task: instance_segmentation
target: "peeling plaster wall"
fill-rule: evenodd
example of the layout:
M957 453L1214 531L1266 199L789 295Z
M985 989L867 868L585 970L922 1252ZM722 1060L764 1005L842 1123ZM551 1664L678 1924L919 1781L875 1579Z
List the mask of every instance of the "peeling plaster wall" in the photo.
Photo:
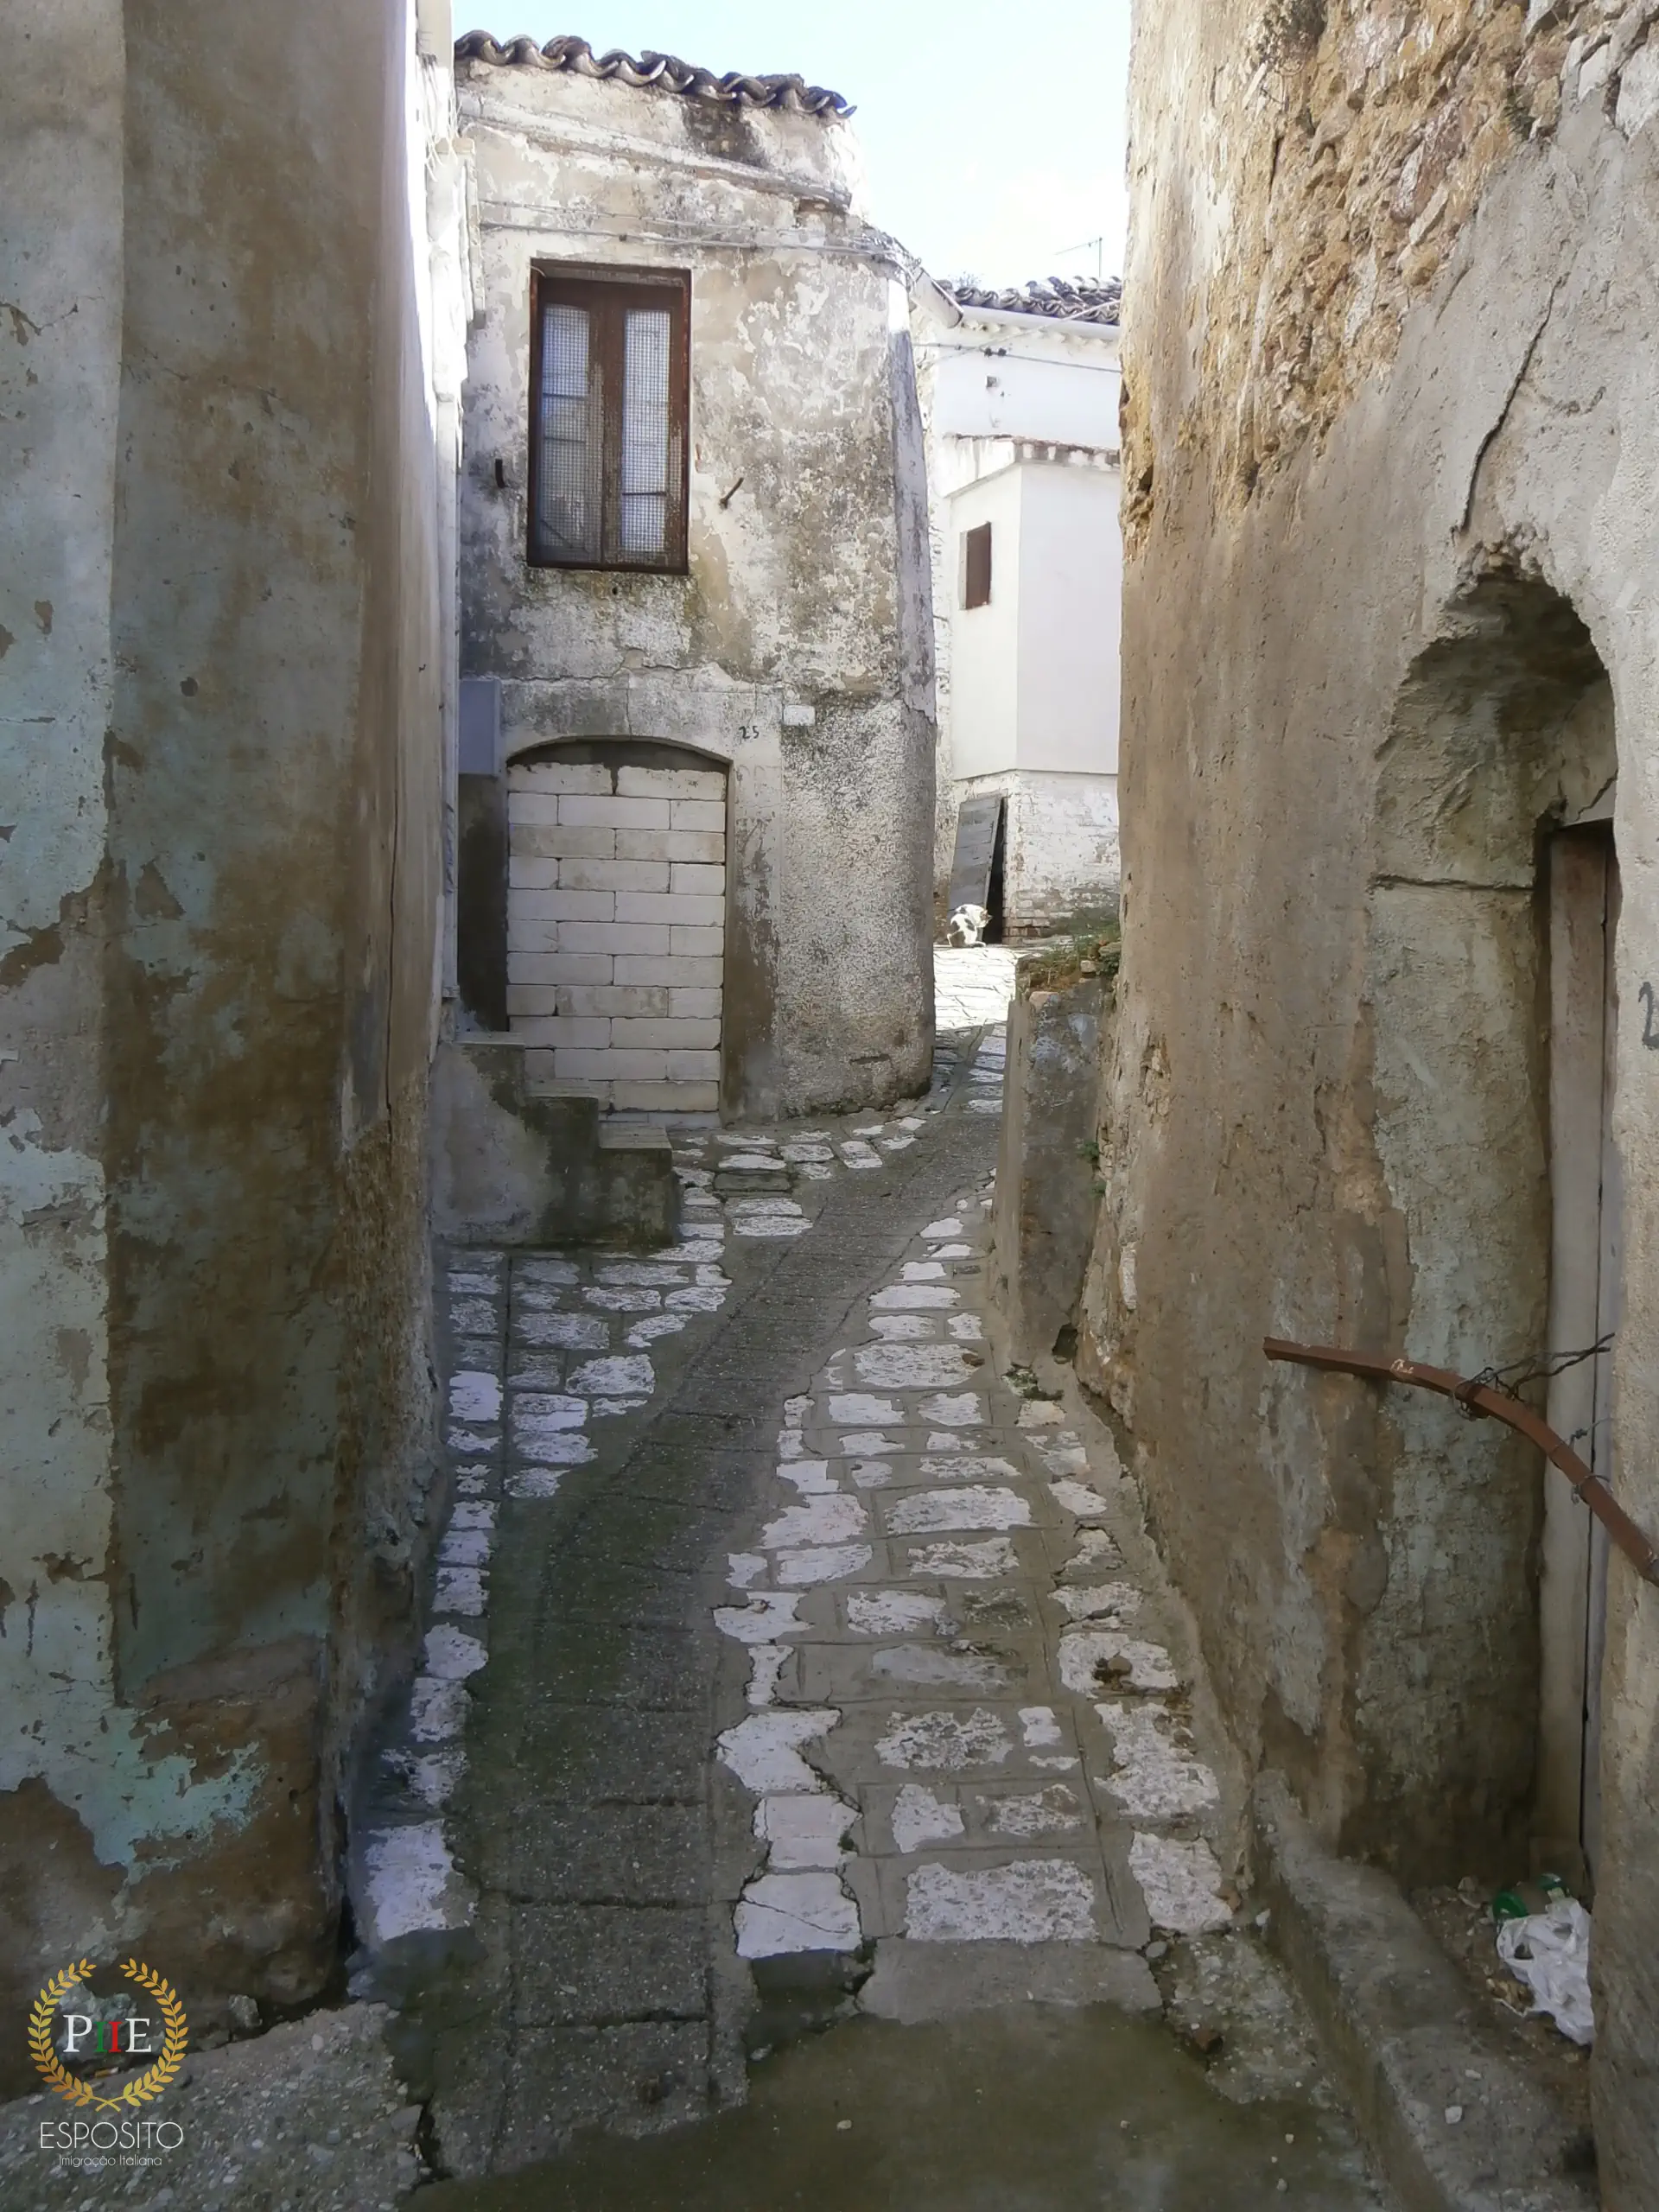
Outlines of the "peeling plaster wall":
M551 740L628 736L683 744L730 765L723 1111L749 1117L884 1103L925 1088L932 1036L929 879L934 734L921 440L906 332L891 328L895 248L861 221L851 135L842 124L785 111L735 107L537 68L464 62L459 97L475 152L482 276L468 385L461 499L462 651L467 674L503 679L504 751L510 756ZM538 258L691 271L690 574L685 577L531 568L525 558L531 270Z
M7 1501L0 1510L0 1885L8 1906L0 1995L8 2010L66 1956L143 1941L183 1990L199 2033L236 1991L287 2004L318 1988L334 1954L334 1797L364 1713L409 1623L429 1465L423 1132L436 976L444 655L423 135L429 125L411 11L395 0L264 12L158 0L100 7L32 7L6 95L5 433L18 448L3 537L3 888L6 1126L0 1279L5 1306Z
M1614 1464L1626 1508L1653 1532L1659 1305L1659 1104L1638 987L1659 975L1659 9L1449 4L1411 10L1335 0L1325 10L1183 1L1140 14L1134 67L1127 423L1122 1014L1103 1102L1105 1197L1086 1288L1079 1368L1116 1404L1245 1747L1287 1770L1326 1837L1414 1877L1512 1870L1529 1834L1536 1723L1539 1459L1426 1399L1266 1363L1267 1332L1475 1366L1542 1349L1548 1268L1546 966L1535 836L1592 794L1600 675L1611 679L1622 899L1615 1129L1625 1177L1623 1320L1615 1362ZM1604 2201L1621 2212L1648 2202L1659 2116L1650 2055L1659 2015L1659 1596L1613 1560L1604 1698L1605 1844L1596 1900L1597 2109Z
M40 1949L63 1953L95 1927L142 1833L188 1779L181 1762L147 1758L131 1712L116 1715L112 1742L101 1731L111 1694L112 1618L105 1567L111 1541L106 1220L97 1015L105 820L102 756L111 700L111 578L119 401L125 67L120 6L113 0L41 1L16 41L0 144L0 183L9 216L0 244L0 444L10 495L0 506L0 824L3 1149L0 1151L0 1408L7 1431L3 1554L0 1560L0 1926L26 1931L23 1956L0 1956L0 2004L19 2019Z

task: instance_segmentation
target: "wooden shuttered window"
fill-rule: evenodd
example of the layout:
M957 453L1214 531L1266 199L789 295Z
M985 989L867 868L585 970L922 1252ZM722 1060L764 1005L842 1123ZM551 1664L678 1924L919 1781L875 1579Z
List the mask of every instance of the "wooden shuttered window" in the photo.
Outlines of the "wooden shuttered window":
M531 300L530 560L534 564L678 572L685 569L688 459L688 277L664 272L577 274L560 267L535 271Z
M988 522L968 530L963 536L963 606L969 610L989 604L992 594L992 525Z

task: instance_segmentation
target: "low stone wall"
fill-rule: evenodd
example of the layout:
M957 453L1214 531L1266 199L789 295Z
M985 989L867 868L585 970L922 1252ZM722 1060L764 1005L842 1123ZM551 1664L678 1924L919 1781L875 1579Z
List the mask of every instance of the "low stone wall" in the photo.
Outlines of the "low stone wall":
M1111 1024L1113 984L1097 974L1080 976L1058 988L1033 988L1027 971L1017 978L1008 1016L1004 1118L997 1178L991 1255L993 1297L1003 1314L1010 1355L1021 1364L1070 1348L1093 1233L1096 1204L1096 1127L1103 1043Z

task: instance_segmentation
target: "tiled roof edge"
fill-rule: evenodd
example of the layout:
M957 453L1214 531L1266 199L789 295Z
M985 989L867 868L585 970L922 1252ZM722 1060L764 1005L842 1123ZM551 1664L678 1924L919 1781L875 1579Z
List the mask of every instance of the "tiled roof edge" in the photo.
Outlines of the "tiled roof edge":
M645 51L637 59L618 49L595 57L588 41L573 36L558 36L538 47L528 35L499 41L489 33L474 30L455 41L454 58L504 66L539 67L575 74L618 80L632 87L655 87L686 96L756 107L789 109L836 120L853 114L852 105L836 91L807 84L798 75L747 76L736 72L720 76L671 55Z
M960 307L976 308L1112 327L1120 324L1122 304L1122 281L1114 277L1099 283L1052 277L1020 286L998 289L946 282L941 287Z

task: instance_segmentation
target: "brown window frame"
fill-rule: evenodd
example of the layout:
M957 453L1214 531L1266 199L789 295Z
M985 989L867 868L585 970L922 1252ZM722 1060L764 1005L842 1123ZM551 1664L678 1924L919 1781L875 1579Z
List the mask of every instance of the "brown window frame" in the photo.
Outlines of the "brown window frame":
M993 584L993 543L992 524L988 520L962 532L963 558L962 604L964 610L972 610L991 604ZM982 568L976 556L982 546L983 551Z
M688 571L687 526L690 449L690 272L552 262L531 264L528 427L529 468L526 559L533 567L620 573L685 575ZM543 329L546 306L561 302L581 306L589 313L601 378L601 557L573 560L547 550L539 542ZM647 302L671 313L668 410L670 444L664 552L647 559L618 556L621 474L622 346L626 309Z

